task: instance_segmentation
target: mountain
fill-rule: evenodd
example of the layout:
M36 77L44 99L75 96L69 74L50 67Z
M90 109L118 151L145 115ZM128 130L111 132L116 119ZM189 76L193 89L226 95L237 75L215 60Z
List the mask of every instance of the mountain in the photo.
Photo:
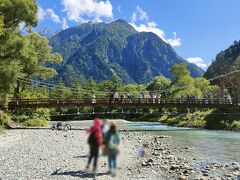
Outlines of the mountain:
M217 55L215 59L212 63L208 68L204 75L205 78L209 79L214 77L220 75L226 74L232 71L239 70L240 70L240 41L235 41L230 47L223 51L222 51L218 54Z
M149 32L138 32L127 22L123 20L117 20L108 24L104 23L98 23L94 24L90 23L85 23L62 31L49 38L49 40L54 52L59 52L62 56L64 60L61 65L54 65L59 74L55 79L61 78L64 82L83 81L87 79L93 78L98 81L109 79L111 79L113 71L121 78L124 83L130 83L134 82L139 83L145 83L150 81L156 76L161 74L171 79L171 76L169 70L174 64L178 63L185 62L190 72L193 77L201 77L204 71L196 66L196 65L189 63L179 56L176 53L172 47L156 35Z

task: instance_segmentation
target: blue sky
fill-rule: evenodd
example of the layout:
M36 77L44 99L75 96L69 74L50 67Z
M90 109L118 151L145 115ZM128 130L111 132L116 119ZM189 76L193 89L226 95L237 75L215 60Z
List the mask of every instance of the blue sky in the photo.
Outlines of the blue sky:
M107 23L120 18L129 22L139 31L150 31L155 33L165 41L173 46L177 53L185 59L196 64L205 70L209 64L215 58L216 54L230 46L234 40L240 40L240 15L239 11L240 5L240 0L106 0L37 0L39 7L38 17L39 19L38 31L47 31L54 32L60 29L64 29L81 23L90 21L97 22L103 21Z

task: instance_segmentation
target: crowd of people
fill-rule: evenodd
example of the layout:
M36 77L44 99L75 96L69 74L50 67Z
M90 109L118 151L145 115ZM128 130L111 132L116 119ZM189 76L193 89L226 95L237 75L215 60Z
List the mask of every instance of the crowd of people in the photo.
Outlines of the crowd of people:
M91 162L93 161L93 166L92 170L93 174L96 174L97 170L97 166L99 155L100 149L102 149L102 155L108 157L108 162L109 172L112 176L116 176L117 166L117 156L119 153L119 147L120 139L116 124L115 122L111 122L111 123L109 127L107 120L105 120L101 121L99 118L95 118L93 122L93 126L89 129L87 131L88 135L89 133L88 142L90 150L88 162L85 170L89 170Z
M230 94L231 93L225 93L224 98L223 100L219 94L205 94L201 100L198 95L190 95L188 94L184 97L179 96L173 99L174 98L167 98L166 94L144 93L140 93L137 98L136 96L132 97L128 92L127 94L115 92L115 93L110 94L108 95L108 99L109 103L113 104L116 103L123 103L121 104L127 103L131 103L135 102L142 103L154 103L158 104L161 103L165 103L166 101L170 101L180 103L186 103L191 104L198 103L213 104L223 104L221 103L228 104L232 104L232 98ZM92 103L96 103L96 98L95 94L92 94Z

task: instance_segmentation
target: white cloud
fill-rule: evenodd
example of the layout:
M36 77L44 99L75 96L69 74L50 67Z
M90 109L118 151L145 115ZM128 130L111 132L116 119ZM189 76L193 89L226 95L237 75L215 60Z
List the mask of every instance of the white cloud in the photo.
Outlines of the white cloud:
M45 9L47 10L42 9L39 5L38 10L38 20L41 21L47 19L45 18L49 18L54 22L58 24L61 24L62 25L62 29L65 29L69 27L67 23L66 17L65 19L63 16L62 21L60 18L54 11L53 9Z
M53 9L47 9L46 12L50 17L51 18L53 22L60 23L61 23L61 21L59 17L54 11Z
M137 14L138 13L134 12L131 17L131 22L134 24L137 19Z
M181 39L176 37L176 32L173 33L174 36L173 39L170 39L166 38L165 32L161 29L157 27L157 24L153 21L149 22L148 22L145 24L136 25L135 23L131 23L131 24L137 31L142 32L151 32L157 35L158 36L164 41L174 47L182 45L181 44Z
M187 60L188 62L196 64L197 66L203 68L207 68L207 64L203 62L205 61L200 57L189 57L191 58L187 58Z
M112 10L112 6L109 0L105 1L101 1L99 2L96 0L61 0L64 7L64 9L63 11L67 13L67 17L68 19L69 20L77 22L84 22L88 20L84 19L87 17L96 22L102 21L101 20L102 17L108 18L112 18L113 16Z
M140 16L140 20L148 20L148 14L144 11L138 6L137 7L137 12L138 12Z
M136 9L135 13L134 11L131 18L131 22L134 23L137 19L138 16L139 20L148 20L148 16L147 12L143 11L138 5L136 8Z
M37 16L39 21L45 20L44 19L46 15L46 12L39 6L38 5L38 9Z
M63 18L62 21L62 29L66 29L70 26L68 26L66 18Z
M134 11L131 17L131 23L130 23L137 31L142 32L151 32L155 34L161 38L164 41L174 47L182 45L181 44L181 39L179 38L177 38L177 33L175 32L173 32L173 36L175 37L169 39L167 38L165 33L164 30L160 29L157 24L153 21L148 21L148 14L144 11L138 6L137 5L136 9L135 13ZM141 24L137 25L135 22L138 20L142 20L141 21L145 20L148 22Z

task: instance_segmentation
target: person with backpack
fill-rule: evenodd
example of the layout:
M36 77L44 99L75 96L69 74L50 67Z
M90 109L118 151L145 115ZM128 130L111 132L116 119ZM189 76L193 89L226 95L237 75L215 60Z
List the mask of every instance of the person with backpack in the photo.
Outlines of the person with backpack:
M99 148L102 144L102 139L101 124L101 120L99 118L95 118L93 123L93 127L92 127L86 131L89 135L88 139L88 143L90 148L90 155L88 161L88 163L86 167L86 170L88 170L91 163L92 159L94 159L93 166L93 174L96 174L97 168L97 163L99 155Z
M105 137L106 146L108 154L109 172L113 175L111 176L116 176L117 164L117 155L119 154L119 150L118 146L120 142L119 132L118 134L117 130L116 123L112 122L110 126L110 128Z

